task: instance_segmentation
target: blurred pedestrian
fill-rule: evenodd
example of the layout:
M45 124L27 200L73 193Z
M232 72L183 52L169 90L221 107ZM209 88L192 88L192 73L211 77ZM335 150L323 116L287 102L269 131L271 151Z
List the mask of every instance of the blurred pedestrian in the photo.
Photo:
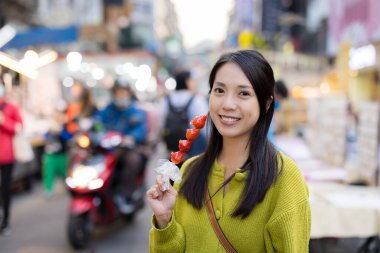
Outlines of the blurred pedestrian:
M290 102L289 97L289 91L287 86L283 80L279 80L275 82L274 92L275 96L274 95L275 101L275 109L274 120L276 121L276 125L275 134L287 134L291 132L292 128L292 111Z
M268 137L273 144L276 144L275 136L282 134L290 134L292 129L292 113L291 106L288 99L289 93L287 86L283 80L276 80L274 88L274 114L268 134Z
M45 135L45 149L43 161L43 179L45 194L47 198L53 197L54 182L57 176L58 176L64 180L66 178L67 174L70 157L69 142L74 135L80 130L81 121L85 119L91 120L92 117L96 115L97 111L90 89L78 82L73 85L70 101L71 100L66 108L62 108L62 106L58 105L54 115L51 128Z
M123 205L122 209L126 214L133 209L132 203L132 195L136 187L136 179L145 167L146 157L139 150L139 146L143 144L147 137L148 129L147 116L145 111L137 106L133 89L128 81L120 79L116 80L112 89L112 100L103 110L98 113L98 117L103 126L106 131L115 131L124 135L122 147L118 150L117 159L117 173L121 176L116 177L117 191L119 193L117 200L118 205Z
M175 73L176 89L172 92L161 101L160 110L161 120L160 125L163 139L167 149L169 152L178 151L178 141L181 139L185 139L186 127L190 128L189 121L197 115L208 114L208 104L206 99L200 95L194 92L194 81L190 71L186 70L183 70ZM201 132L196 140L194 140L189 151L185 159L200 154L205 150L207 144L205 128ZM185 124L181 124L182 120Z
M76 81L71 88L71 94L70 99L68 103L65 115L65 126L64 130L67 138L70 139L80 128L79 124L81 119L92 119L98 112L91 90L79 81Z
M276 150L268 140L267 134L274 110L274 80L272 68L262 55L253 50L243 50L222 55L211 70L209 81L210 89L209 110L211 129L210 137L206 151L198 157L187 160L181 170L183 178L181 183L167 189L162 175L157 176L155 184L147 192L148 201L153 211L153 226L150 232L150 252L226 252L220 247L225 247L227 252L309 252L308 246L310 236L311 218L307 184L294 162L284 154Z
M45 141L43 159L43 183L45 196L49 198L53 196L53 190L55 178L59 175L63 180L67 177L68 159L68 154L67 156L68 148L68 141L63 134L64 130L64 119L65 115L61 108L57 108L54 114L51 126L48 132L44 136Z
M0 148L0 161L1 183L1 202L2 206L3 214L0 227L0 232L3 234L8 234L9 232L10 204L11 206L11 193L12 173L15 159L14 155L13 144L12 142L17 128L22 124L22 119L20 115L19 109L17 105L12 103L8 102L6 98L6 90L4 84L0 81L0 141L1 139Z

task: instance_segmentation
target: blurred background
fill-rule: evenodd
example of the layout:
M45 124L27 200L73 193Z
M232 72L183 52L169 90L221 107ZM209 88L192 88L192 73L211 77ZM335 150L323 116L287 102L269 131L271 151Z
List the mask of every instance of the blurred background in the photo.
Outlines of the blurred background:
M79 251L74 250L68 241L67 227L71 197L63 180L57 180L52 198L45 198L42 183L42 162L45 145L44 135L52 126L56 109L70 100L72 86L78 81L91 90L98 109L104 108L111 99L110 90L117 78L128 79L140 105L151 114L150 128L154 129L160 116L157 107L161 98L175 90L174 74L180 69L190 69L194 85L192 91L207 99L209 70L216 60L223 52L245 48L258 50L267 58L273 68L276 80L282 80L287 89L287 95L281 101L279 109L275 112L273 141L277 147L295 160L308 182L312 209L312 227L310 252L380 252L378 237L380 233L380 197L379 180L380 146L379 136L380 100L380 1L374 0L191 0L1 0L0 5L0 77L8 92L8 99L20 107L26 135L33 148L35 158L27 163L17 163L13 173L11 219L12 230L10 236L0 236L0 252L9 253L54 252L147 252L151 212L147 206L129 222L119 221L95 229L89 248ZM157 159L166 155L159 132L152 131L152 138L157 144L149 157L146 184L152 184Z

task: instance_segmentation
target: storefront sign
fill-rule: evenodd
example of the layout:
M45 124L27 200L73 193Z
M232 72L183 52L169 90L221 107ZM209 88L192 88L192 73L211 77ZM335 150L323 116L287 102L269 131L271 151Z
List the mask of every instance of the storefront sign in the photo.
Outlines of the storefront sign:
M363 47L358 48L354 48L350 49L349 55L350 59L349 61L349 65L352 70L356 70L361 69L367 67L374 66L376 63L376 50L374 46L372 45L368 45Z

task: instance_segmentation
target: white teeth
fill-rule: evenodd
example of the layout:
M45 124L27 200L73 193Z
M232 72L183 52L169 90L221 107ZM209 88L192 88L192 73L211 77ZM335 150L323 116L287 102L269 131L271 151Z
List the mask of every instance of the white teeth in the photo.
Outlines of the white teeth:
M223 117L224 116L220 117L225 121L230 122L235 122L239 120L237 118Z

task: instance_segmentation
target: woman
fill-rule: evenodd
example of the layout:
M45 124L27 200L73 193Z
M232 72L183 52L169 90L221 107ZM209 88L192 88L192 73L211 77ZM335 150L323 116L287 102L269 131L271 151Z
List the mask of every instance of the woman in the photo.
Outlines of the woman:
M10 213L11 197L11 193L12 173L15 159L14 155L13 144L13 138L16 132L17 125L22 125L22 120L19 109L16 104L10 103L6 100L6 90L0 79L0 161L1 195L1 200L3 215L0 226L0 234L9 234L9 221Z
M216 218L227 239L237 252L274 252L303 253L308 252L311 219L307 185L297 167L291 159L276 150L268 140L267 135L274 111L274 101L273 96L274 82L273 71L262 55L252 49L225 54L220 58L212 69L209 80L210 88L209 111L211 128L210 139L206 151L199 156L188 160L182 167L183 177L181 184L164 191L162 175L157 177L156 184L147 191L148 201L153 211L153 226L150 232L150 252L225 252L211 224L205 203L211 197ZM207 188L211 194L207 196Z

